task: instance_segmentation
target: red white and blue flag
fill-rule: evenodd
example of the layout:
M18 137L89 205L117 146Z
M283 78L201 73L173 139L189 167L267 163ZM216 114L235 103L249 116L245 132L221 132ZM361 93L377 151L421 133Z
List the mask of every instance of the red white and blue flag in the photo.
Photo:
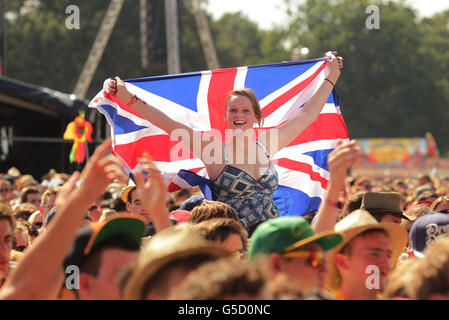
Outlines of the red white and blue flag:
M189 126L195 130L205 132L216 129L222 132L227 128L225 121L225 101L228 93L234 89L251 88L259 99L264 119L264 128L274 128L294 116L319 87L328 73L327 67L328 58L321 59L232 68L145 78L125 80L128 90L177 121ZM336 147L338 140L348 140L348 132L340 111L338 97L334 89L317 119L289 144L272 157L279 176L279 186L273 196L281 215L303 215L318 209L320 203L324 196L329 176L326 156ZM172 150L181 148L178 141L172 141L166 132L150 123L125 104L109 94L103 89L91 102L89 106L103 113L111 127L112 143L113 152L125 162L129 174L137 165L137 158L146 150L168 181L169 191L189 187L196 184L197 175L190 175L188 171L206 176L204 163L190 152L184 152L184 158L173 159Z

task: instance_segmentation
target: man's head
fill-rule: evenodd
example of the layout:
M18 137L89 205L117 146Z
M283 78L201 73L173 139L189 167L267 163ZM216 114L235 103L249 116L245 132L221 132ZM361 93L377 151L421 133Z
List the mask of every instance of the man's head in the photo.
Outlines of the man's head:
M366 191L356 191L356 192L350 195L345 201L342 212L342 216L345 216L355 210L360 209L361 204L362 202L363 196Z
M363 176L355 180L353 187L354 191L360 190L363 191L368 192L372 190L373 188L373 184L370 178L365 176Z
M137 187L135 186L129 186L122 190L121 196L122 200L126 203L126 208L129 213L139 215L145 219L146 223L148 223L151 221L151 217L150 213L146 211L142 204L142 200L137 196Z
M10 253L13 245L13 241L15 225L15 221L11 211L9 207L0 203L0 287L8 274L9 270Z
M19 220L27 221L34 212L38 211L38 208L34 205L30 203L22 203L15 207L15 208L13 212L16 219Z
M403 220L401 219L410 220L410 219L404 215L400 205L401 201L401 195L396 192L367 192L363 194L362 203L360 208L367 211L379 222L391 222L400 224Z
M102 222L93 223L80 229L77 234L76 238L64 262L64 272L70 266L74 266L78 267L80 271L79 284L79 295L81 299L94 299L109 300L120 299L119 291L116 279L119 270L131 263L137 258L140 246L140 242L145 230L145 223L141 217L124 214L118 214Z
M170 294L169 299L180 300L261 300L271 298L268 294L266 287L269 277L267 268L258 261L251 263L242 260L234 259L220 259L204 264L194 271L190 273L179 287Z
M98 205L95 203L93 203L88 207L87 212L88 216L90 217L92 222L96 222L99 221L102 215L102 208Z
M287 275L292 282L305 293L313 289L324 289L324 281L327 271L325 260L324 253L339 244L343 239L340 234L333 232L324 232L316 235L309 223L303 217L289 216L271 219L260 224L254 232L251 239L248 254L250 260L262 254L270 255L270 268L274 275Z
M418 183L420 186L424 185L429 184L433 186L433 183L429 175L424 173L419 175L418 176Z
M218 218L226 218L233 219L238 222L238 216L236 211L229 205L219 201L214 201L204 200L201 204L192 209L188 219L189 222L194 223L198 223L209 219Z
M15 243L14 250L22 252L31 244L29 235L28 228L25 224L27 222L16 222L15 231Z
M3 203L8 204L8 202L12 199L12 195L13 187L10 181L5 179L1 179L0 182L0 203Z
M30 203L36 206L38 208L41 203L41 196L39 190L36 186L29 186L21 190L20 195L20 202L23 203Z
M181 203L186 200L192 196L192 193L190 189L181 189L181 190L174 192L173 196L174 198L175 203Z
M233 219L227 218L215 218L206 220L194 225L201 235L205 237L206 240L214 241L223 247L231 251L236 252L246 252L247 248L247 241L248 235L246 231L242 225L237 221Z
M404 180L400 179L395 179L392 184L394 191L395 191L402 194L407 193L408 186L406 182Z
M361 279L367 279L369 268L371 266L376 266L379 271L379 289L385 287L386 282L386 278L391 269L392 246L387 233L384 229L369 229L355 236L335 257L334 260L342 279L346 282L352 282L366 287L366 282L361 281Z
M437 200L438 196L435 191L431 190L428 190L421 192L418 197L417 196L414 202L417 204L425 204L429 206L429 207Z
M421 185L415 189L413 193L415 200L418 200L423 193L426 192L434 193L435 190L432 185L426 184L422 185ZM429 205L430 207L430 204Z
M396 297L401 297L414 300L449 300L449 237L438 237L425 251L425 259L408 259L394 270L391 275L384 293L384 299L390 299Z
M411 227L409 235L410 243L411 248L416 256L423 256L424 250L438 238L442 236L449 236L449 215L443 213L433 212L429 212L415 221Z
M414 206L408 210L405 214L409 217L410 221L408 221L404 220L401 224L402 225L406 228L407 232L410 232L411 227L416 220L421 217L425 215L431 211L429 207L427 205L423 204L419 204Z
M54 206L56 198L58 193L61 189L62 187L58 186L57 187L53 187L46 190L42 196L41 200L40 209L41 213L45 218L49 212Z
M415 299L420 300L449 300L449 237L440 237L425 249L425 259L419 259L418 264L420 264L420 271L411 284Z
M124 285L124 298L133 300L152 299L166 299L172 290L179 285L190 272L198 267L202 264L223 257L229 257L230 251L220 247L214 243L206 240L189 224L185 223L173 226L154 235L142 248L138 259L134 266L130 271Z
M405 248L407 241L407 232L401 225L389 222L384 223L380 223L375 219L365 210L356 210L337 223L334 230L343 234L344 240L335 249L331 251L329 258L329 275L327 283L330 288L335 290L340 288L344 285L350 285L352 291L359 293L370 289L367 285L369 276L374 273L378 277L373 283L373 289L383 289L387 277L391 269L395 264L400 254Z

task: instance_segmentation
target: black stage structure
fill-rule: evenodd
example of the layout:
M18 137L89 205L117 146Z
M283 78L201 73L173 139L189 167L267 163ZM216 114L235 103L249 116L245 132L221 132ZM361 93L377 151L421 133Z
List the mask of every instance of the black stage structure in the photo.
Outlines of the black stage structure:
M86 110L86 118L100 119L103 117L89 117L92 112L98 112L87 108L89 101L78 99L73 95L67 94L47 88L34 85L0 75L0 173L4 173L12 166L16 167L24 174L31 174L38 180L52 168L59 172L71 173L75 169L81 168L71 164L68 160L72 142L62 138L66 125L77 116L79 110ZM94 126L93 139L96 133L101 133ZM93 152L94 146L90 145L89 152ZM98 143L101 139L93 140Z

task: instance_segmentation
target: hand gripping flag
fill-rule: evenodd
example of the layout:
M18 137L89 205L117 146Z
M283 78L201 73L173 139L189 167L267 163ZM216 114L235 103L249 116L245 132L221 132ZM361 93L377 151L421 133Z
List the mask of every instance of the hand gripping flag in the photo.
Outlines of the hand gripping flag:
M251 88L259 99L264 119L264 128L274 128L294 116L321 85L328 73L326 66L329 58L233 68L154 77L125 80L128 90L177 121L184 123L195 130L205 132L216 129L222 132L226 126L225 121L225 102L227 94L234 89ZM336 146L338 140L348 140L348 132L340 111L338 97L334 89L317 119L289 144L272 157L279 175L279 186L273 196L281 215L303 215L318 209L321 200L324 196L329 177L327 162L327 156ZM112 143L113 152L125 162L129 175L138 164L137 159L145 150L149 153L167 180L169 191L189 187L196 184L194 180L200 175L206 175L204 163L190 152L186 152L184 158L173 157L173 150L180 150L178 140L172 141L167 133L151 124L128 106L104 90L108 81L106 79L104 88L91 102L89 106L98 110L105 115L111 127ZM211 194L204 194L209 199Z

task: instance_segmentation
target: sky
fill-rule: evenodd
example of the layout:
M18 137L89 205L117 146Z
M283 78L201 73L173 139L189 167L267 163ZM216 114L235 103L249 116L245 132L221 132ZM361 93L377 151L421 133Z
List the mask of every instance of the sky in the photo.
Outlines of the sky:
M284 19L285 15L282 9L283 0L209 0L208 10L215 18L219 18L223 13L241 11L247 15L251 20L257 23L261 29L270 29L274 23L278 23ZM449 0L407 0L408 3L417 10L420 16L425 17L433 15L434 13L444 11L445 9L449 9Z

